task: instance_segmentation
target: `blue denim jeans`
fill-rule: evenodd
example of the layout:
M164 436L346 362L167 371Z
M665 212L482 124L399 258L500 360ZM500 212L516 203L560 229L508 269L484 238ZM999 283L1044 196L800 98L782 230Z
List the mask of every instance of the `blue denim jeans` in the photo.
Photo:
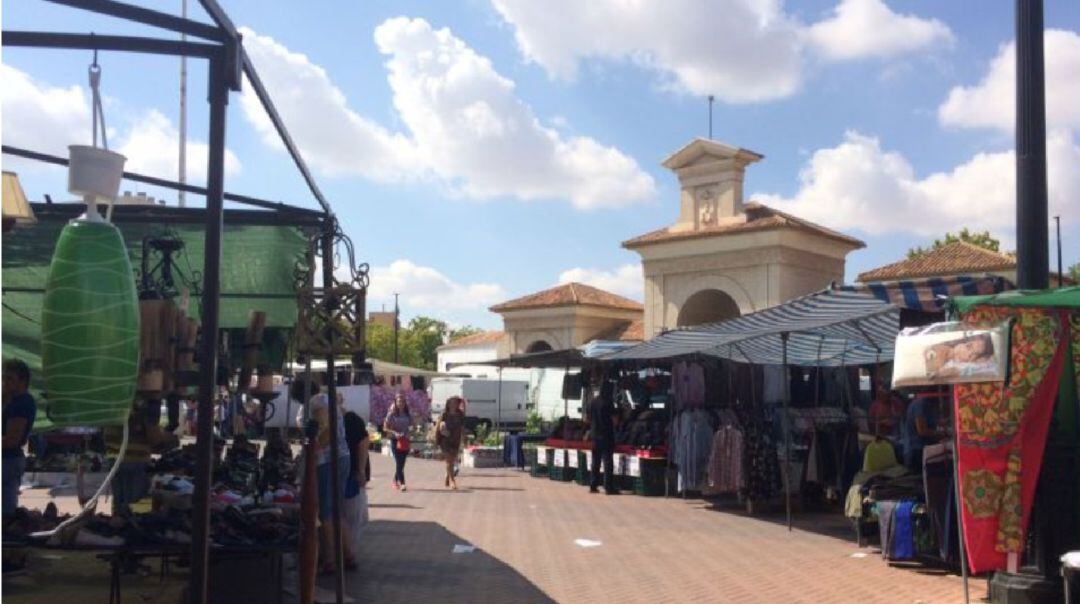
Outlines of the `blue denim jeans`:
M25 457L20 454L16 456L6 456L2 458L2 495L3 517L9 517L13 515L18 506L19 493L26 462Z

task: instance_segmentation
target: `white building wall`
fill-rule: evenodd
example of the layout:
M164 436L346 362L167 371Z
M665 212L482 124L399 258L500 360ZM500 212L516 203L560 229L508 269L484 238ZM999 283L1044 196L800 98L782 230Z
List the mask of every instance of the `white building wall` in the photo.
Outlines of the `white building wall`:
M497 343L485 346L475 346L445 349L437 351L437 371L445 373L450 373L454 372L454 368L447 368L451 364L475 363L496 360L498 356Z

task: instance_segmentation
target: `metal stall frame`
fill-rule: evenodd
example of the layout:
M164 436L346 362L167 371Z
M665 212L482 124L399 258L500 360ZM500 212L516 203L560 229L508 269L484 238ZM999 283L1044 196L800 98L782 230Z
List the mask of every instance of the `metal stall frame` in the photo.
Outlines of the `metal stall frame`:
M210 535L210 495L213 441L212 427L213 399L217 358L221 242L226 199L267 209L285 210L285 204L226 194L224 190L224 159L228 94L240 90L245 75L322 212L320 216L324 235L324 268L333 264L332 246L337 227L336 218L295 145L251 61L243 49L241 36L228 16L215 0L198 0L212 21L212 25L114 0L42 0L49 2L166 30L200 39L204 42L132 36L63 33L36 31L2 31L2 45L8 47L126 52L198 58L208 61L208 87L209 117L207 186L203 188L146 176L124 173L128 179L187 192L200 193L206 196L204 223L206 232L200 346L197 445L197 469L193 510L192 569L189 591L189 600L201 604L208 600L208 570ZM336 598L338 602L344 602L341 529L335 531L337 556ZM6 146L5 153L56 164L66 163L63 159ZM331 449L337 451L337 410L330 398ZM328 373L328 391L332 398L336 393L336 377L331 369ZM333 512L335 523L340 524L340 507L335 500ZM334 494L341 493L335 472ZM332 354L327 360L329 369L333 366ZM299 213L312 211L294 208Z

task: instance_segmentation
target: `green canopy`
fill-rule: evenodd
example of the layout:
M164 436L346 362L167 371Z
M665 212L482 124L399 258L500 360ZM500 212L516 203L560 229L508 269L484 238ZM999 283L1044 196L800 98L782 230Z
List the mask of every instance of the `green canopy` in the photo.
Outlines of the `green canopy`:
M1075 308L1080 309L1080 285L1055 289L1039 290L1015 290L992 295L956 297L952 299L953 311L962 313L976 306L986 305L995 306L1009 306Z
M308 241L303 229L295 226L226 223L222 240L221 291L219 325L224 330L241 330L247 327L250 310L265 311L267 331L264 343L264 361L278 365L283 363L291 329L295 326L297 312L294 276L297 264L304 261ZM41 311L47 274L59 234L66 221L39 214L39 223L5 234L2 241L3 330L2 345L3 358L20 358L30 366L34 376L34 386L40 389L41 349ZM181 271L190 279L201 280L204 257L204 225L196 223L116 222L130 251L132 266L140 267L143 237L168 233L185 241L184 251L174 256ZM198 318L201 299L193 295L188 306L188 315Z

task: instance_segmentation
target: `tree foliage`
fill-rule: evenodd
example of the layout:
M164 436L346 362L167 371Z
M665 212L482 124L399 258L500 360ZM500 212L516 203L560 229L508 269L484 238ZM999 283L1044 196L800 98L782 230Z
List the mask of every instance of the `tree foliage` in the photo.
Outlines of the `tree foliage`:
M436 369L437 348L445 343L457 338L479 332L478 328L468 326L452 329L443 321L428 317L421 316L414 318L400 327L398 335L398 363L414 367L432 370ZM391 326L369 323L367 327L366 341L367 345L367 356L389 362L394 362L394 331Z
M966 227L957 233L946 233L943 239L935 239L932 245L926 248L921 247L916 247L909 250L907 255L908 259L912 259L917 258L929 252L950 244L962 241L991 251L1000 252L1000 241L992 236L989 231L973 232Z
M1065 272L1074 282L1080 283L1080 261L1068 267Z

